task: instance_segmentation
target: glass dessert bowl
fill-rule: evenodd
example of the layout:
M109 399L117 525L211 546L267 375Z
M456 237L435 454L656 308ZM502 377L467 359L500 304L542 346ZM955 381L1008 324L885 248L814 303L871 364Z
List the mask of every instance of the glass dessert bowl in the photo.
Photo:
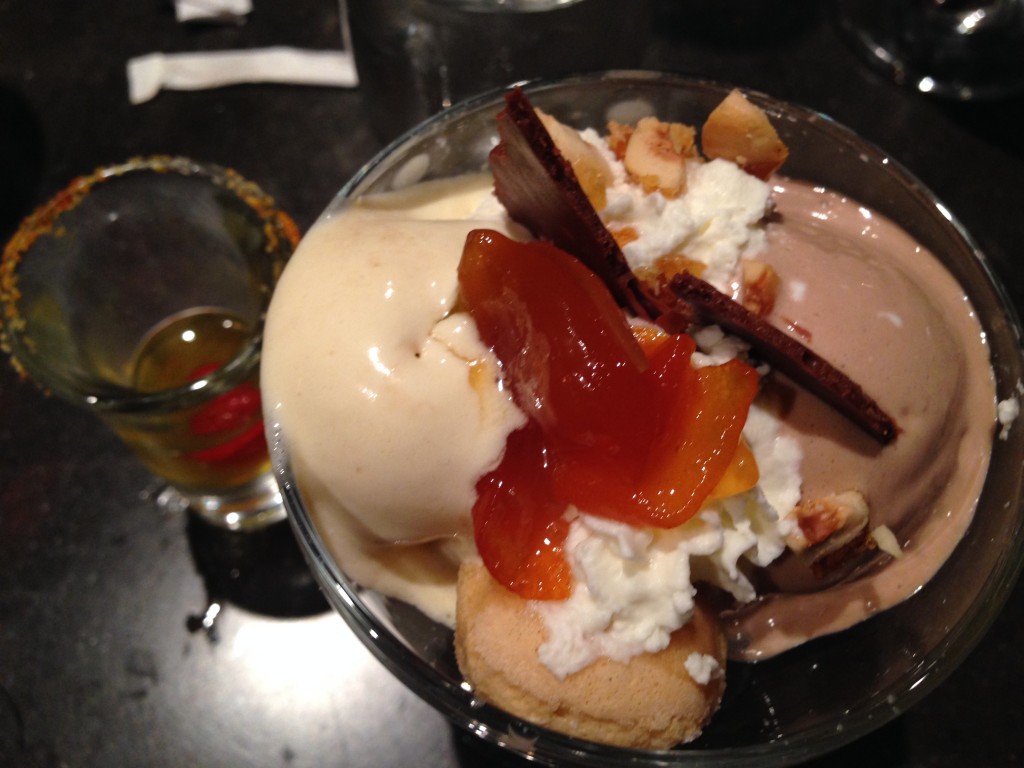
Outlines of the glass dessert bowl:
M825 753L872 731L908 708L941 682L973 648L999 611L1020 570L1024 545L1020 467L1024 451L1020 427L1012 424L1002 435L993 425L990 465L972 522L944 565L912 597L844 630L819 637L773 657L754 662L730 661L726 671L727 684L722 706L695 742L667 751L632 750L577 739L531 724L481 700L460 673L453 646L453 631L407 603L360 585L352 578L336 532L326 531L292 465L288 430L267 413L276 472L297 538L328 598L373 653L398 678L457 725L512 752L550 765L788 765ZM973 241L932 194L892 159L822 115L757 94L745 94L768 115L789 150L784 176L832 189L893 220L943 264L971 301L986 337L998 401L1015 402L1024 376L1018 319ZM488 154L498 141L495 117L503 105L503 93L494 92L447 110L405 135L365 166L340 192L320 221L328 220L362 196L402 189L416 183L487 171ZM576 127L604 127L609 120L628 122L647 115L698 126L732 89L720 85L656 73L616 72L527 85L524 90L536 107Z

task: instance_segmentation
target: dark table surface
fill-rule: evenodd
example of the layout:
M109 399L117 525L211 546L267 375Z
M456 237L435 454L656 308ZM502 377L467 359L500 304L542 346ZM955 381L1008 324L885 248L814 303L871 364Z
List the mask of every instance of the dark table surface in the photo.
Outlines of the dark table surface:
M228 535L154 505L155 481L92 416L38 394L4 367L0 371L0 764L16 766L519 766L455 730L384 671L322 601L285 525L246 537ZM338 9L331 0L259 0L245 25L185 26L175 22L170 2L0 0L0 235L7 239L18 219L76 175L137 154L176 153L228 165L263 185L305 230L345 180L383 144L366 126L361 91L282 85L249 85L194 92L166 92L138 107L128 103L124 62L143 53L290 45L307 48L340 48ZM1024 178L1024 98L970 105L939 102L884 81L865 68L839 36L825 3L789 0L700 4L678 0L664 4L646 64L758 89L830 114L899 159L930 186L976 237L1019 308L1024 308L1024 220L1019 180ZM989 633L962 667L918 706L864 739L813 763L817 766L1017 766L1024 762L1024 593L1019 585Z

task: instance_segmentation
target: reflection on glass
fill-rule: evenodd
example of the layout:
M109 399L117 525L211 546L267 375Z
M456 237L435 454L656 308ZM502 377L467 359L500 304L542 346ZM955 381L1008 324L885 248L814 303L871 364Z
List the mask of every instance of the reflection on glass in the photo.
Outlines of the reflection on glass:
M1001 0L985 3L960 0L838 0L836 5L839 25L855 48L872 65L883 71L895 81L923 92L958 100L993 99L1024 91L1024 0Z

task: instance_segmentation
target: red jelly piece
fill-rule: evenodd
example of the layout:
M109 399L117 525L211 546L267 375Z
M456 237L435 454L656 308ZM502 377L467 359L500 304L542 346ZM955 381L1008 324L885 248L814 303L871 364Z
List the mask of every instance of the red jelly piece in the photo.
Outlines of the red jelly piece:
M639 525L673 528L694 515L730 467L757 384L757 373L741 361L696 370L690 363L696 345L689 336L677 335L649 346L649 362L612 296L594 274L571 256L544 242L516 243L493 231L475 231L469 235L459 270L460 291L484 341L494 349L518 406L528 415L529 425L510 437L500 466L480 480L473 516L476 545L486 565L498 581L525 598L561 599L571 592L571 576L561 548L569 526L564 514L571 505L588 513Z
M478 498L473 510L475 541L481 557L497 581L526 599L565 599L571 592L571 571L562 553L561 546L568 531L568 523L564 516L565 505L552 494L549 473L545 471L544 436L537 422L530 422L526 427L510 435L503 460L498 470L483 477L477 485Z
M459 269L459 288L484 338L499 358L518 405L550 433L556 433L589 444L601 445L638 426L643 404L623 401L620 395L638 382L648 362L625 321L621 310L598 278L574 258L545 242L517 243L494 231L478 230L470 233Z

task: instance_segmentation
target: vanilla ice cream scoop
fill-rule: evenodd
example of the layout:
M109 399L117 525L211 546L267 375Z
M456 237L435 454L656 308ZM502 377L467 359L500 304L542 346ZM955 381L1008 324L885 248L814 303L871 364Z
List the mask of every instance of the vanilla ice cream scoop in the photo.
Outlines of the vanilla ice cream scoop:
M508 434L523 423L524 417L497 383L498 364L466 315L451 311L458 292L456 270L467 232L481 222L463 219L417 220L414 207L401 215L357 206L313 229L303 241L279 284L267 322L262 384L272 420L283 424L290 458L309 483L355 519L368 537L383 543L418 542L469 532L476 480L499 461Z

